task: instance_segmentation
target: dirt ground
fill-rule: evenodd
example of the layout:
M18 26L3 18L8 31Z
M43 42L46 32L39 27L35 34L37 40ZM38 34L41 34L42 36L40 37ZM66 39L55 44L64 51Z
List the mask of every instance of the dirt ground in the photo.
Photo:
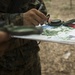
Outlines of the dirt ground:
M42 42L38 45L40 46L40 50L39 54L41 59L42 75L75 75L75 45L70 45L57 43L47 42ZM50 12L51 18L52 19L56 19L54 18L58 19L57 18L65 21L70 19L75 18L75 0L72 0L73 2L72 1L73 5L71 10L70 4L70 0L44 0L48 11L49 14Z

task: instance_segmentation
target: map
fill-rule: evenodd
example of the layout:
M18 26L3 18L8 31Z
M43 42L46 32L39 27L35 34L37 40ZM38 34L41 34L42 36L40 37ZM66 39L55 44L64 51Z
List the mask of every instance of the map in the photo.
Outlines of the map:
M69 44L75 44L75 28L70 27L61 25L62 26L51 26L43 24L41 27L43 28L43 32L40 34L24 35L22 36L11 36L15 38L28 39L40 41L54 42L60 43Z

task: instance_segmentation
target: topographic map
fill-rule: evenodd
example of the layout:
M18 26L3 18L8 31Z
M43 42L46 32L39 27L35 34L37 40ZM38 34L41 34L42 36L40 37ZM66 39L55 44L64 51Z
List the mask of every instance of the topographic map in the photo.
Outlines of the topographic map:
M45 24L41 26L43 28L43 32L40 34L24 35L22 36L14 36L12 37L24 39L28 39L40 41L54 42L60 43L69 44L75 44L75 29L74 28L61 25L62 26L53 26L45 25Z

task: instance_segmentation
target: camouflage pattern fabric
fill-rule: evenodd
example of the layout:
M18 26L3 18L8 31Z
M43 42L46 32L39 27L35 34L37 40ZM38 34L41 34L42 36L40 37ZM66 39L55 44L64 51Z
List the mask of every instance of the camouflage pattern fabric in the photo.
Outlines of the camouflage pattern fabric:
M4 13L2 12L7 13L22 13L27 11L32 8L34 8L38 9L41 3L44 5L41 10L41 12L45 13L46 15L47 12L44 4L42 0L18 0L20 1L16 0L6 0L8 1L4 0L0 0L0 12Z
M1 58L0 56L0 75L41 75L40 60L38 54L39 47L37 45L36 41L30 41L27 43L22 45L21 47L21 45L17 48L16 46L14 49L10 50L10 49L7 51L5 53ZM19 38L20 44L24 42L24 40L20 40ZM16 45L16 41L11 41L15 44L12 44L15 46ZM15 40L17 39L12 39Z
M41 75L41 72L40 59L38 55L39 48L37 42L35 41L30 40L26 40L20 39L12 38L8 41L9 43L9 45L7 49L4 53L0 58L0 75ZM38 9L41 3L41 1L35 0L30 1L32 2L27 3L19 8L22 9L17 11L16 10L10 13L2 13L2 11L0 8L0 27L3 27L5 25L11 24L10 25L13 23L13 25L17 24L22 25L22 15L21 13L25 12L35 7L37 9ZM46 14L46 11L45 6L44 6L41 11L42 12L45 14ZM6 11L7 12L5 9L4 12ZM14 13L17 12L19 13Z

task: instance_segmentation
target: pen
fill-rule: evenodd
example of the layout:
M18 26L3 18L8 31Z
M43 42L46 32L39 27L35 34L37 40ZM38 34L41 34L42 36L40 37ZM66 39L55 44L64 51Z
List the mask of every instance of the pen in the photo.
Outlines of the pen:
M47 21L44 21L45 24L48 24L48 21L50 17L50 14L48 14L47 17ZM38 10L41 11L41 10L43 6L43 4L41 4Z
M41 4L38 10L40 11L42 9L43 5L44 4Z

